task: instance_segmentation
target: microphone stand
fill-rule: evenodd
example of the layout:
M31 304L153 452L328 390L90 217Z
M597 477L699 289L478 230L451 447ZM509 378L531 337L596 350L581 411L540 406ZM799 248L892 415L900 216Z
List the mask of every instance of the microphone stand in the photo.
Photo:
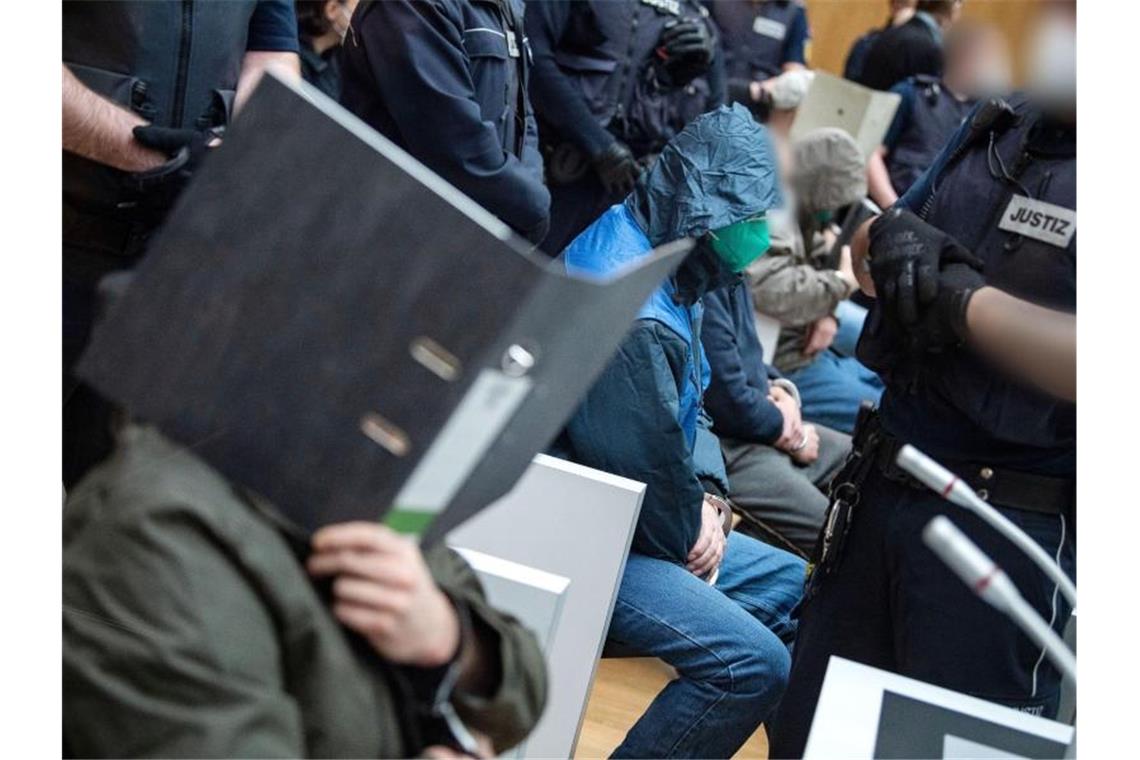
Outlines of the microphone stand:
M908 444L902 447L896 458L897 465L947 500L971 511L1012 542L1023 552L1056 584L1074 610L1077 602L1076 586L1055 561L1034 540L991 505L983 500L962 480L916 448Z

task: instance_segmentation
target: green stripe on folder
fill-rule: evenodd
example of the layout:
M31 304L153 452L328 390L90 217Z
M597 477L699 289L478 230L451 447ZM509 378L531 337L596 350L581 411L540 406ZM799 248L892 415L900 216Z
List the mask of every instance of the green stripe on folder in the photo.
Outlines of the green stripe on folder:
M423 533L436 517L437 513L433 512L396 508L387 514L383 523L398 533L417 535Z

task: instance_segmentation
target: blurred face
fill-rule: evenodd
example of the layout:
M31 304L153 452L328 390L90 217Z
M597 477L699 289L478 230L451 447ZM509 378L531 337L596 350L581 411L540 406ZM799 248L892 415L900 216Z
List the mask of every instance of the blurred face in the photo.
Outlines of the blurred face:
M958 0L958 1L954 3L951 11L950 22L953 23L957 22L961 16L963 3L962 0Z
M1012 74L1009 48L1003 35L994 28L986 28L974 32L970 40L955 57L947 62L946 81L955 92L977 99L1008 94L1012 88Z
M1027 57L1028 91L1041 108L1055 117L1075 120L1077 103L1076 46L1076 26L1075 3L1056 2L1047 4L1039 16L1033 29Z

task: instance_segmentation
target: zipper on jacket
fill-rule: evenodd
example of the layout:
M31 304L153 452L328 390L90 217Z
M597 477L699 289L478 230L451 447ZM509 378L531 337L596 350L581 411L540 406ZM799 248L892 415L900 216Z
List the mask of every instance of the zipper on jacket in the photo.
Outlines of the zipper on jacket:
M181 17L181 27L178 62L172 114L172 127L181 129L184 112L189 63L193 21L193 0L182 0Z
M697 321L693 312L700 300L689 307L690 339L690 349L694 370L689 378L695 382L698 408L703 407L703 370L700 352L700 342L697 327Z

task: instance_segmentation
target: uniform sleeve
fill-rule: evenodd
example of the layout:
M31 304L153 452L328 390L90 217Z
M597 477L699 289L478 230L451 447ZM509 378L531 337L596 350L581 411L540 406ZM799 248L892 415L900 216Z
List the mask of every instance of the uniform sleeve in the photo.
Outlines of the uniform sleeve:
M901 99L898 107L882 143L888 151L893 150L910 122L916 92L914 82L907 80L893 86L889 91L899 95Z
M931 165L914 183L895 204L907 209L917 214L933 191L941 174L950 158L968 137L973 120L979 108L984 105L984 101L976 106L963 121Z
M706 110L712 110L728 103L729 88L723 39L716 27L715 23L711 19L705 19L716 35L717 39L712 60L706 76L710 94Z
M873 41L872 33L864 35L855 41L850 50L845 61L843 74L844 78L850 81L857 82L861 75L868 51Z
M614 138L594 117L581 91L563 71L557 62L555 53L561 45L576 4L565 0L529 0L526 5L525 24L534 55L534 63L529 91L536 109L547 123L555 125L562 134L573 141L589 156L598 155L614 142Z
M800 6L787 32L784 44L783 59L782 63L796 63L808 65L807 56L811 35L806 9Z
M250 18L247 39L247 51L299 52L298 31L293 3L289 0L259 0Z
M548 222L550 197L542 181L541 166L537 154L524 155L526 163L504 150L494 124L483 120L462 39L462 25L448 16L438 4L422 0L388 0L373 4L361 18L358 30L370 70L378 89L377 95L386 105L409 152L523 235L533 238Z
M451 549L439 544L426 552L425 558L438 585L454 600L464 605L470 614L473 626L479 627L482 640L494 642L499 671L497 686L489 697L454 692L451 701L466 726L489 737L498 755L520 743L537 723L542 714L547 694L546 670L542 654L534 635L514 618L489 605L476 575L467 563Z
M301 757L307 752L300 711L281 681L282 654L273 620L220 543L193 517L171 511L130 524L100 524L66 547L63 566L63 647L65 736L70 751L77 757ZM226 661L221 648L236 648L248 654L243 668ZM228 629L241 645L222 635ZM201 614L208 609L213 626Z
M699 533L704 490L700 483L690 447L680 423L678 382L689 382L680 363L687 348L679 337L653 321L638 322L569 422L566 430L578 463L646 483L647 487L633 541L634 551L683 565Z
M708 356L712 370L710 383L705 395L705 404L712 417L716 431L725 437L767 444L779 438L783 428L783 415L767 397L766 392L749 382L749 376L744 364L732 318L727 308L725 290L705 296L705 312L702 327L702 343Z

